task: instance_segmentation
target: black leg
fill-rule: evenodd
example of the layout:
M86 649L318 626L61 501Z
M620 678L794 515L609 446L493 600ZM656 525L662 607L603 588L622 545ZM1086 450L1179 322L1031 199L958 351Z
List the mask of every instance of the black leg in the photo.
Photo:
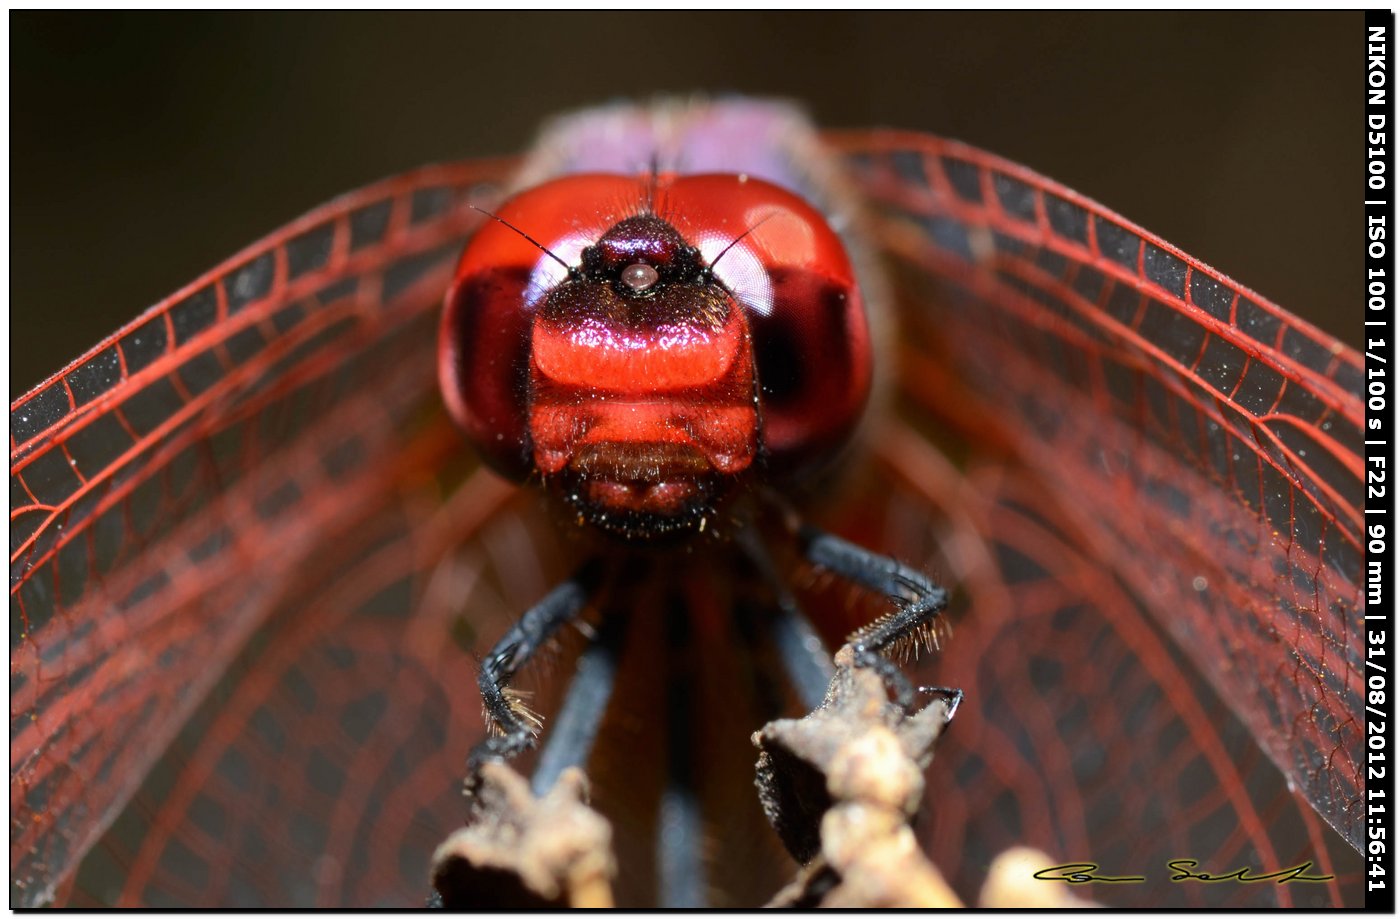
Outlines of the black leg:
M597 561L590 561L528 611L491 650L483 662L478 680L489 728L499 733L487 738L472 751L470 762L474 764L491 757L509 758L533 746L540 720L509 694L508 682L549 639L559 628L579 614L598 585L601 567Z
M591 751L600 724L613 691L618 654L626 629L627 617L619 612L605 618L597 633L577 662L576 670L547 741L541 752L531 783L532 793L541 797L548 793L566 767L583 765Z
M657 856L661 909L703 909L706 905L706 898L701 850L703 833L699 804L692 789L670 784L663 793L658 813Z
M703 848L703 826L693 763L697 751L693 750L691 720L697 715L691 699L694 691L693 658L688 652L690 643L690 623L685 598L678 597L669 606L666 632L668 645L667 710L668 715L667 784L660 803L657 831L657 867L661 909L704 908L707 900Z
M829 652L775 567L771 558L752 526L743 528L736 540L762 578L775 593L779 608L770 621L771 637L787 675L804 707L810 710L821 705L834 671Z
M964 691L959 688L940 686L919 686L918 691L923 694L941 696L946 699L948 707L947 714L947 720L951 723L964 697Z
M856 665L873 669L879 674L903 708L911 710L915 701L914 688L887 653L899 655L919 645L933 643L932 623L947 604L947 591L936 585L925 575L896 561L804 524L798 535L801 550L808 561L887 598L897 605L895 611L862 628L848 637Z

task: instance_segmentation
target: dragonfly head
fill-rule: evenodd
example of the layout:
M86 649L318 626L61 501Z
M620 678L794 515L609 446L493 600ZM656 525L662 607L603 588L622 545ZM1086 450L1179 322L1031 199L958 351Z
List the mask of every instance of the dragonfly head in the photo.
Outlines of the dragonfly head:
M629 540L703 531L752 477L784 478L820 466L846 444L863 411L870 384L869 338L864 311L843 246L819 213L782 188L736 175L622 177L594 175L559 179L517 196L481 229L464 254L445 310L439 368L446 404L490 464L519 481L537 474L580 521Z

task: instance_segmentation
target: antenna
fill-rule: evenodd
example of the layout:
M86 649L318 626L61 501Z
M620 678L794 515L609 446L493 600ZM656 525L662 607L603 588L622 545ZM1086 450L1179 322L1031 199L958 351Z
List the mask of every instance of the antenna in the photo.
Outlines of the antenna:
M770 213L756 223L751 226L727 245L714 259L705 270L709 273L712 273L718 263L735 245L769 220L776 216L776 213Z
M497 215L475 205L471 205L472 209L496 221L511 230L559 263L568 273L571 280L579 276L576 268L572 267L548 248L521 230Z

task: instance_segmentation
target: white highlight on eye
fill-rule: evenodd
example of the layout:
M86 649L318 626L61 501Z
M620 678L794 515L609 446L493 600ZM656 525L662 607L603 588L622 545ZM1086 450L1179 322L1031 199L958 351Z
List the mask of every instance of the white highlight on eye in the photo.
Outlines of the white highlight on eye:
M772 313L774 297L771 280L764 264L748 246L746 240L742 240L724 252L734 241L734 237L707 232L695 243L707 265L713 265L715 276L743 306L761 315L768 315Z
M541 253L530 274L530 280L525 292L526 303L533 307L553 288L568 278L568 272L561 263L547 253ZM552 254L568 265L578 267L582 251L595 243L602 234L597 230L580 228L546 244Z

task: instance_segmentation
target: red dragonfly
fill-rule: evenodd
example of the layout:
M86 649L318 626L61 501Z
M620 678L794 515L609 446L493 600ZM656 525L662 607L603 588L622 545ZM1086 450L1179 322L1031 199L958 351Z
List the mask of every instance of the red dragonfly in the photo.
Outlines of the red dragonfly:
M1096 899L1123 904L1359 906L1361 899L1360 355L1089 199L991 154L929 135L877 131L824 138L869 212L859 229L890 265L898 333L880 359L894 386L893 409L871 424L859 477L819 507L818 524L937 575L954 588L949 642L921 664L921 677L968 693L933 762L921 832L931 858L970 901L994 855L1017 843L1144 882L1094 888ZM481 732L476 657L569 571L575 548L533 497L478 465L438 403L434 350L440 305L462 247L501 200L516 161L433 166L350 193L282 228L148 311L12 405L11 900L24 904L414 905L424 900L428 854L461 820L462 765ZM714 629L690 636L712 672L695 731L699 773L729 776L713 790L714 886L735 903L760 902L788 870L766 835L749 832L752 711L731 634ZM646 784L626 723L599 739L598 796ZM1198 872L1272 871L1304 864L1326 881L1253 884L1172 879L1171 859L1194 859ZM663 694L643 682L620 688L633 723L664 721ZM821 583L802 583L801 599L837 627L858 615ZM644 833L620 833L619 857L645 859ZM615 795L623 830L648 826Z

